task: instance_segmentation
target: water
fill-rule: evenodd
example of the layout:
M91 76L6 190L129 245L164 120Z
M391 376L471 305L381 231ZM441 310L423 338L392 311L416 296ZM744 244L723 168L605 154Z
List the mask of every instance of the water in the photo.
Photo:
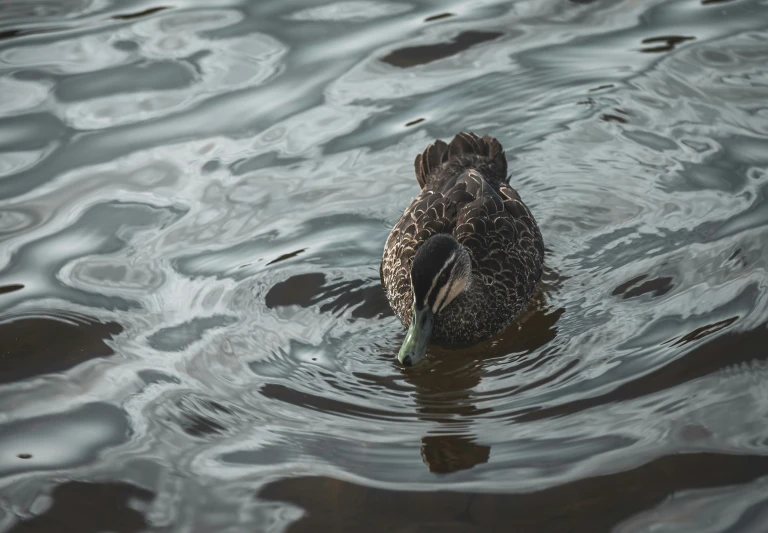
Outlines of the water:
M281 531L759 532L768 527L768 407L766 354L768 310L768 4L763 0L540 1L264 2L180 0L174 4L99 0L4 1L0 12L0 532ZM378 266L385 237L418 188L412 170L413 157L435 138L449 139L461 129L498 136L510 157L511 180L539 220L547 247L545 280L524 318L499 338L461 353L432 350L427 364L403 370L394 359L404 334L380 289Z

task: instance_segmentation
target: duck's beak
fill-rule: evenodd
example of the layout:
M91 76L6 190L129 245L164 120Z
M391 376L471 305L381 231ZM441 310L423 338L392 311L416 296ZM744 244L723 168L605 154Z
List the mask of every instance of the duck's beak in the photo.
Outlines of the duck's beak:
M412 318L403 344L398 354L398 359L404 366L412 366L417 364L424 358L431 335L434 322L434 315L430 307L418 308L414 305L412 313Z

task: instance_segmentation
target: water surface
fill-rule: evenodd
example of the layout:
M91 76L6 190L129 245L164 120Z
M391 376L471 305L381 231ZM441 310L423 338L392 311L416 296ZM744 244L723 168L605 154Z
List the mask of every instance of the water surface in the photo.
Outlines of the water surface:
M768 6L764 0L539 1L253 2L50 0L10 0L0 9L0 532L283 531L758 532L768 524L768 330L768 235ZM386 236L417 189L412 160L434 138L449 139L461 129L496 135L507 149L512 183L532 209L545 237L547 270L539 293L522 319L498 338L460 353L434 349L424 366L403 370L394 358L404 333L380 289L378 266Z

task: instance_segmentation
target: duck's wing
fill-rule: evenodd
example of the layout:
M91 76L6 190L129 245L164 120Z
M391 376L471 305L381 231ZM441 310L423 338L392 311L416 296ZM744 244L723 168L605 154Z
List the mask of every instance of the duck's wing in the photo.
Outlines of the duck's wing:
M521 245L524 248L536 251L541 262L543 262L544 252L544 247L542 235L533 215L514 188L505 183L500 186L499 190L504 202L505 211L511 215L515 220L519 232Z
M469 251L473 261L473 274L478 276L489 287L496 286L509 293L522 285L526 285L529 277L537 282L540 277L543 254L543 245L540 233L532 215L515 190L507 184L493 186L478 172L473 170L465 173L457 180L457 186L463 184L467 195L471 195L474 199L461 205L457 211L456 226L453 232L455 238Z

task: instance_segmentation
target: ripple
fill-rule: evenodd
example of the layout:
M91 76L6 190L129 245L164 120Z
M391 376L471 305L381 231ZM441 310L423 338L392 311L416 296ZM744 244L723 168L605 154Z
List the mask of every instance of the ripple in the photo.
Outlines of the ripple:
M344 21L359 22L403 13L411 10L412 6L406 3L361 1L347 1L332 3L326 6L305 9L295 12L285 18L290 20L305 21Z
M33 109L45 101L48 95L48 87L35 82L18 80L12 77L2 77L0 80L0 91L6 96L0 104L0 114L5 116L15 114Z
M742 484L734 488L716 488L696 489L680 494L650 510L629 519L617 528L617 533L652 531L662 533L689 533L697 532L706 533L739 529L758 531L765 519L765 481L757 480L751 483Z
M46 73L57 74L76 74L94 72L127 62L131 57L129 53L115 49L108 45L112 35L96 34L70 39L58 39L54 42L45 44L27 44L0 50L0 65L15 67L22 67L27 71L34 69L43 69Z
M4 209L0 211L0 237L7 238L15 234L22 233L35 225L39 222L40 218L34 211L29 211L21 209Z
M12 175L30 169L48 155L55 147L55 142L50 145L40 150L29 150L10 152L5 152L0 163L0 178Z
M115 87L120 87L119 93L135 93L150 90L177 90L182 89L190 85L195 81L196 75L194 67L185 62L175 61L146 61L141 63L116 67L109 69L102 69L98 72L83 74L63 80L57 84L55 91L57 98L65 103L82 100L89 100L115 94Z
M90 254L100 254L114 253L125 248L141 228L174 217L172 210L158 209L145 205L112 203L94 206L82 215L77 223L44 238L22 245L15 250L10 263L0 275L0 279L22 280L28 292L15 298L10 294L0 301L0 306L9 307L21 299L54 294L66 294L73 300L96 302L100 301L110 307L124 308L130 305L120 296L111 297L94 294L77 296L71 288L61 283L58 273L70 262Z
M318 477L299 477L272 482L260 491L259 496L270 501L288 502L305 512L292 528L296 531L328 530L334 527L345 529L361 523L368 523L371 531L389 531L407 528L419 524L442 531L486 531L501 523L521 532L561 532L563 520L578 530L605 531L641 510L664 501L677 492L750 482L764 475L768 469L765 457L691 454L656 461L640 468L617 474L589 479L533 493L508 495L450 491L398 491L364 487L349 481ZM563 506L563 502L580 501L579 505ZM354 506L340 505L340 502L356 501ZM660 479L670 479L669 485L661 485ZM390 512L393 505L398 509L397 513ZM561 509L554 515L551 509ZM366 522L375 516L375 522Z
M54 530L60 522L82 531L163 529L324 531L337 528L480 530L560 531L565 523L577 531L728 530L760 521L766 442L765 354L768 308L765 247L767 38L756 0L706 5L685 0L507 3L495 0L452 4L445 12L423 2L249 3L108 4L60 0L35 9L22 6L0 28L0 87L11 96L0 104L0 307L2 427L3 528ZM512 183L538 218L547 245L545 278L524 316L499 336L462 351L431 347L423 365L405 370L394 359L404 334L380 285L378 267L386 234L418 191L412 160L427 143L465 129L496 135L506 147ZM82 498L116 511L83 513Z
M171 327L161 329L155 332L149 337L148 341L151 346L156 349L166 351L179 351L184 349L193 343L202 339L206 332L213 329L225 327L233 322L232 318L221 316L215 316L208 318L197 318L182 324Z
M104 448L117 445L125 441L129 435L129 424L122 411L108 404L92 403L63 415L52 415L4 424L3 434L0 438L0 477L31 470L51 470L69 467L92 460L97 453ZM24 454L32 456L25 460L20 460L18 454Z

